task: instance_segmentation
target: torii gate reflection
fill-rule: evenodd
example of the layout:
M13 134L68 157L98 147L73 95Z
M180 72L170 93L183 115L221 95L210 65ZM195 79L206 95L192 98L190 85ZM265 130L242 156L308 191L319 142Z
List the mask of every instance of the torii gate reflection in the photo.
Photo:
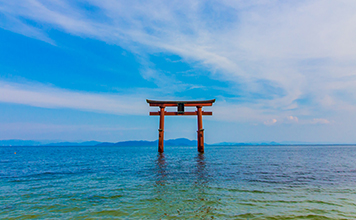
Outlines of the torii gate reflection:
M189 116L197 115L197 119L198 127L197 135L198 151L202 153L204 152L204 132L202 120L202 115L212 115L212 112L206 112L202 111L202 106L212 106L216 99L200 101L159 101L145 99L150 106L156 106L160 108L160 111L156 112L150 112L150 115L160 116L159 133L159 138L158 149L159 153L164 151L163 141L164 141L164 115L170 116L181 115L191 115ZM169 112L165 111L165 107L174 107L177 106L177 112ZM184 109L186 107L195 107L198 109L194 112L185 112Z

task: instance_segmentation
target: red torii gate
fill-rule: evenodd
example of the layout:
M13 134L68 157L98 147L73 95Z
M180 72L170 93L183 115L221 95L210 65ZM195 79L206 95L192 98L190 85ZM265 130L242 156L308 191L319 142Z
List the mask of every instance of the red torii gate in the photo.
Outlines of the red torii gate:
M202 106L212 106L216 99L200 101L159 101L145 99L150 106L155 106L160 107L160 111L156 112L150 112L150 115L156 116L160 116L159 132L159 136L158 151L163 153L164 127L164 115L170 116L181 115L188 115L192 116L197 115L198 128L197 135L198 151L202 153L204 152L204 130L202 124L202 115L212 115L212 112L208 112L202 111ZM183 108L187 106L190 107L196 107L198 111L192 112L185 112ZM177 106L177 112L169 112L165 111L165 107L174 107Z

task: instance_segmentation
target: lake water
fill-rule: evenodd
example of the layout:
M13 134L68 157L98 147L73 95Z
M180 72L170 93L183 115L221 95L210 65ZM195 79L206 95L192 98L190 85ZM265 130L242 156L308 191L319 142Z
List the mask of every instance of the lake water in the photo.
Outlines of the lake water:
M157 147L0 147L0 219L67 219L113 219L185 219L189 218L206 219L356 219L356 146L206 146L205 154L198 154L196 147L167 147L164 154L157 154Z

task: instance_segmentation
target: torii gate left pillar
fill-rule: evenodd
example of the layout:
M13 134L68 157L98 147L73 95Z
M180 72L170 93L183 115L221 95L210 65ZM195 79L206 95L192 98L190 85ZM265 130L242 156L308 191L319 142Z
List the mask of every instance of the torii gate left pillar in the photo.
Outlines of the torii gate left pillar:
M197 131L197 137L198 151L202 153L204 152L204 132L202 120L202 115L212 115L212 112L206 112L202 111L202 106L212 106L216 99L211 100L201 101L156 101L146 99L147 103L151 106L156 106L160 107L160 112L150 112L150 115L160 115L159 131L158 148L159 153L164 151L164 116L183 115L196 115L197 117L198 130ZM193 107L195 106L197 110L194 112L185 112L184 109L185 106ZM174 107L178 107L177 112L166 112L165 109L167 107Z

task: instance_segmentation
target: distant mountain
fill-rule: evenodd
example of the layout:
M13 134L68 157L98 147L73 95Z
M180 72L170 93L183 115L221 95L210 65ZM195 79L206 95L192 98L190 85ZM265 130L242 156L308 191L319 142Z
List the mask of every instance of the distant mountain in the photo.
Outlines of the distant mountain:
M114 143L111 143L105 142L97 144L96 146L157 146L158 142L158 140L152 141L144 141L140 140L142 141L126 141ZM170 146L192 146L197 145L197 141L193 141L188 139L182 138L180 138L176 139L165 140L163 145Z
M14 139L12 140L0 140L0 146L38 146L42 144L42 143L38 141L26 140L20 140Z
M316 145L356 145L352 143L337 143L321 142L317 143L309 142L304 142L288 141L284 141L282 142L239 142L223 142L212 144L209 145L220 146L274 146L289 145L293 146L304 145L311 145L309 146Z
M13 140L0 140L0 146L94 146L102 142L95 141L79 142L57 142L51 143L51 141L43 141L23 140L19 140L15 139Z
M241 142L222 142L213 144L210 145L221 146L261 146L278 145L283 145L283 144L275 142L249 142L245 143Z
M103 142L96 145L97 146L150 146L157 145L158 141L144 141L140 140L142 141L126 141L114 143L107 142Z
M172 139L168 140L165 141L165 145L170 146L193 146L197 145L197 141L195 140L191 140L184 138L180 138L176 139Z
M93 141L88 141L84 142L62 142L46 144L43 146L95 146L100 144L103 142Z

